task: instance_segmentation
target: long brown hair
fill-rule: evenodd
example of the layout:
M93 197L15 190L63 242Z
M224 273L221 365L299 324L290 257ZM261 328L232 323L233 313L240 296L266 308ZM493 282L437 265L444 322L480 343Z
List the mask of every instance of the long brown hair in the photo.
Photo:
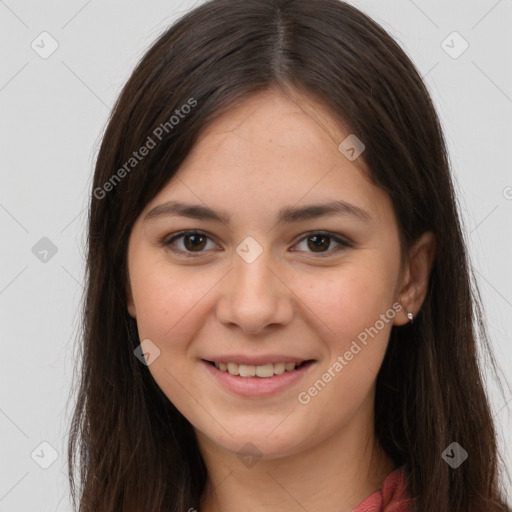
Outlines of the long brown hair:
M206 126L219 115L255 93L274 87L296 90L322 101L336 119L366 144L362 158L373 182L389 194L398 220L403 258L421 233L434 231L438 245L424 305L412 324L392 328L388 349L376 382L375 427L378 441L397 465L405 465L414 512L496 512L506 510L500 487L496 433L478 359L479 341L496 373L483 317L481 302L464 241L443 133L427 90L415 66L392 38L368 16L340 0L210 0L187 13L160 36L141 59L115 104L97 157L89 213L86 285L81 336L79 389L69 436L68 468L74 508L82 512L149 511L182 512L199 506L207 474L191 425L157 386L147 367L133 353L140 343L135 320L128 315L126 303L127 243L133 223L150 200L171 179ZM449 466L440 455L454 441L470 455L456 470ZM133 161L134 153L144 146L150 151ZM78 491L73 468L79 463Z

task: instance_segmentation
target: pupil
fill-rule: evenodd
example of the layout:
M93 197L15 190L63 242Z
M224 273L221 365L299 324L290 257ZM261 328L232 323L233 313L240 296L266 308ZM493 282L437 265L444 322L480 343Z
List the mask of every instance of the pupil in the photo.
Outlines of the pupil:
M205 238L201 235L195 234L191 234L193 235L188 235L186 236L186 240L190 242L192 240L196 240L196 242L192 241L192 248L202 248L202 244L203 246L204 244L204 239L203 241L203 245L200 241L198 245L197 243L197 239L203 239Z
M328 237L324 235L316 235L309 238L314 241L313 242L314 246L312 247L317 248L321 247L322 243L318 243L320 239L324 241L329 238L330 237ZM327 243L327 247L329 244L330 243Z

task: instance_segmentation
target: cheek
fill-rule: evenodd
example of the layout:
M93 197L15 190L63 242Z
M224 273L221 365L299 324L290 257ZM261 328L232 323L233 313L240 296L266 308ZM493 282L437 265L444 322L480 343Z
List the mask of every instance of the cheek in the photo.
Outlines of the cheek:
M395 270L390 260L367 253L368 257L355 260L322 279L310 279L301 290L300 296L308 298L306 302L317 318L317 325L328 354L314 378L303 386L300 402L303 404L314 403L319 413L319 417L330 414L335 423L344 421L354 413L369 396L384 357L396 312L392 307L394 300ZM332 408L334 403L341 406Z
M188 390L194 390L194 376L191 370L189 348L204 321L204 304L209 292L218 280L204 273L200 276L188 269L188 273L182 269L170 269L169 263L153 260L151 264L138 266L134 266L130 274L134 301L136 306L137 325L140 341L148 339L158 347L158 355L148 367L152 377L171 402L189 419L195 418L197 414L193 407L195 403Z
M366 261L354 262L331 271L323 277L317 275L296 280L298 294L302 301L315 315L319 323L323 325L323 332L338 348L342 348L348 342L375 324L391 307L394 300L393 293L395 282L394 270L388 267L385 261L373 259ZM389 318L385 329L378 322L378 329L390 331L391 322Z
M196 316L202 300L215 285L216 279L211 274L194 272L192 268L182 269L173 267L163 258L157 260L148 258L147 263L135 264L131 269L130 274L133 299L135 303L137 320L140 335L149 338L154 338L157 343L164 344L169 343L169 339L180 339L175 333L183 330L192 317Z

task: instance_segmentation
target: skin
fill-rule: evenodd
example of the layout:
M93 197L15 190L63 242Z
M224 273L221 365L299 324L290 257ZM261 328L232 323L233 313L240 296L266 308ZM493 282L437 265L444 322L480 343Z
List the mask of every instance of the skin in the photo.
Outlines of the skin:
M307 405L298 402L298 394L306 390L326 372L359 335L397 302L416 315L423 303L435 249L433 233L425 233L414 246L407 264L401 272L398 228L391 201L385 192L372 184L360 170L361 158L350 162L337 148L348 135L329 115L329 111L308 97L271 90L256 95L221 116L205 131L172 180L150 202L135 223L129 240L127 297L129 314L137 319L140 340L150 339L161 352L148 367L159 387L193 425L210 477L201 505L201 512L250 510L349 511L378 488L395 466L374 439L373 414L376 376L385 354L391 328L409 322L402 308ZM221 387L200 361L219 353L255 354L281 353L316 360L302 380L268 397L241 397ZM288 224L276 224L277 212L284 206L302 206L341 199L363 209L370 215L369 223L348 215L325 216ZM171 199L205 206L232 214L231 223L164 215L144 221L147 212ZM162 240L182 230L201 230L209 237L192 243L186 236L173 241L173 247L192 254L192 258L174 254ZM257 241L263 252L250 264L235 251L248 235ZM309 232L322 229L354 244L349 248L328 237L316 251ZM257 448L258 458L246 464L237 455L247 442Z

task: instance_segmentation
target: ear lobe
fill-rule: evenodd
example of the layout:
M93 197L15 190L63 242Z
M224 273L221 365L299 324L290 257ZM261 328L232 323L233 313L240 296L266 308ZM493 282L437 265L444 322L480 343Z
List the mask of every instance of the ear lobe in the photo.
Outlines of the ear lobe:
M406 314L406 310L416 316L420 310L426 296L428 289L429 277L435 256L436 248L436 241L434 233L430 231L424 233L415 243L412 249L404 276L401 289L399 302L403 307L402 311L395 318L394 325L403 325L410 322Z
M126 285L126 286L127 308L130 315L134 318L136 318L136 310L131 289L131 286L129 282Z

